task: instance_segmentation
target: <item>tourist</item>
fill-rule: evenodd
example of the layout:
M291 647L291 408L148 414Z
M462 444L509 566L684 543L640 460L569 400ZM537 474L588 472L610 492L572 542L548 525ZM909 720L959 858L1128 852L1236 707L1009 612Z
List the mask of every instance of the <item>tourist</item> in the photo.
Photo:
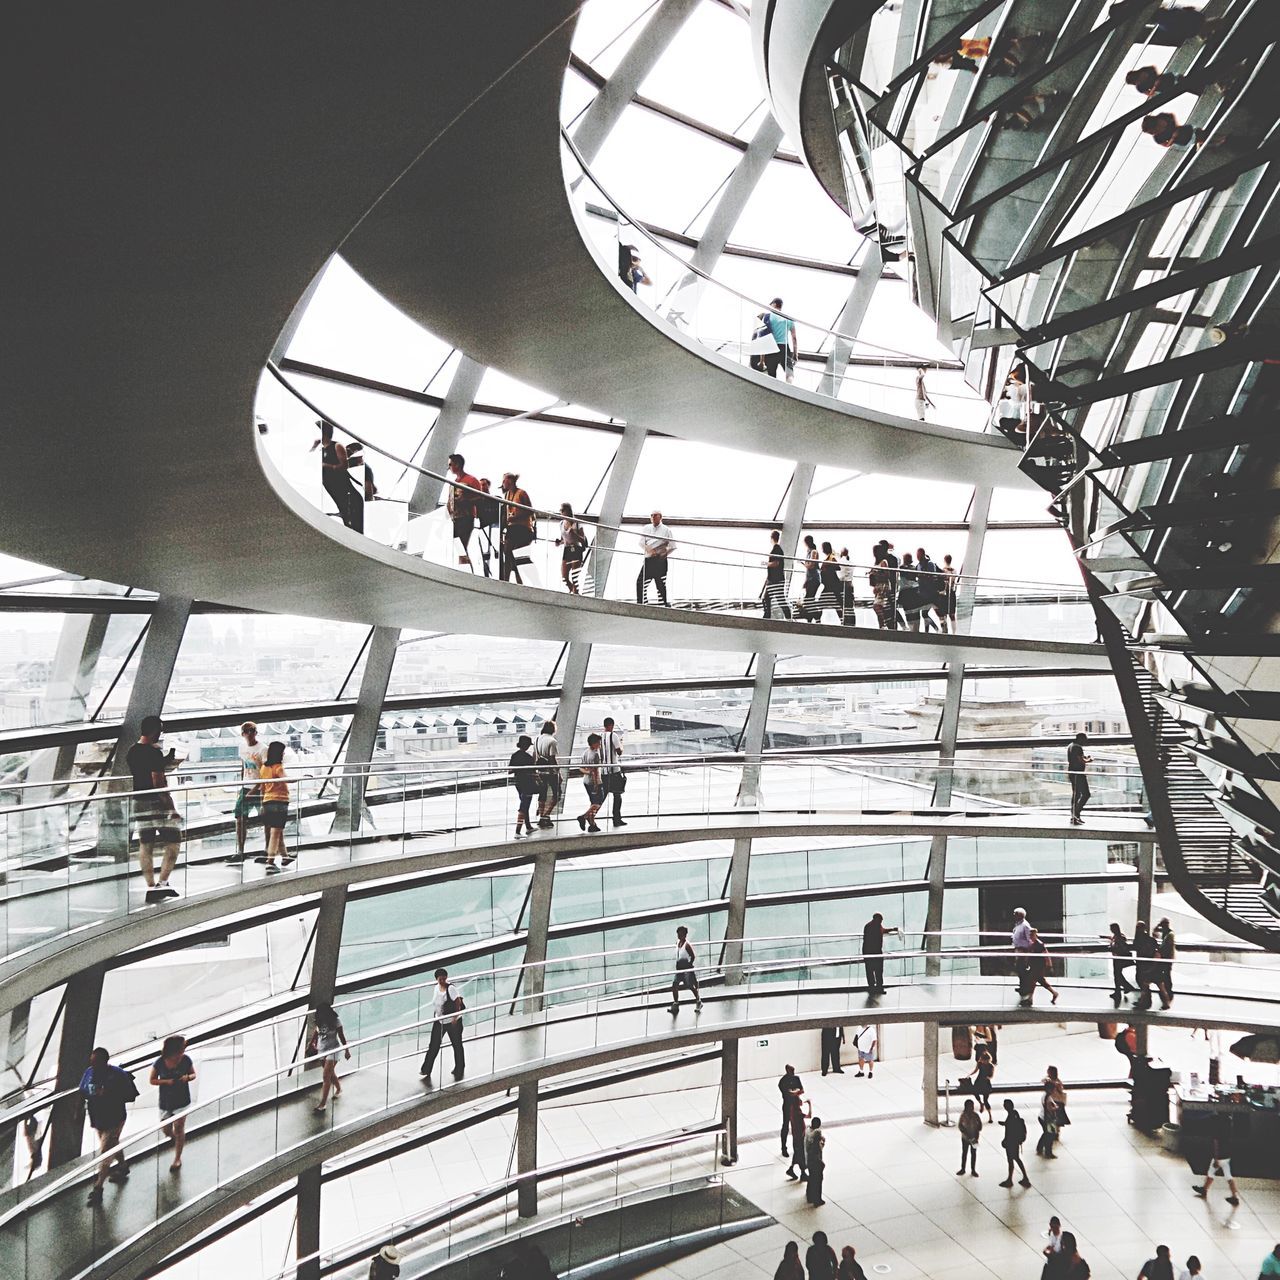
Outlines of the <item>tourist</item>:
M1072 1232L1063 1232L1061 1236L1061 1249L1050 1256L1042 1273L1042 1280L1090 1280L1091 1272L1087 1262L1080 1256L1076 1239Z
M1161 71L1154 65L1149 64L1126 73L1125 84L1133 88L1141 95L1148 98L1161 94L1172 94L1177 90L1180 79L1177 75Z
M866 1280L865 1272L856 1259L856 1250L852 1245L847 1245L842 1248L837 1276L837 1280Z
M875 1026L864 1025L855 1033L854 1044L858 1061L858 1070L855 1078L865 1076L869 1079L874 1078L874 1063L878 1042Z
M1179 1280L1196 1280L1203 1277L1201 1260L1194 1254L1188 1257L1184 1268L1179 1276Z
M905 616L907 628L915 632L920 631L920 620L922 603L917 568L910 552L906 552L902 558L901 567L898 577L898 605Z
M466 472L465 459L462 455L455 453L448 456L447 469L454 477L456 482L450 485L446 503L447 511L452 523L452 537L461 544L462 553L458 562L473 568L469 553L469 543L476 524L476 506L479 484L475 477Z
M774 1280L805 1280L805 1272L799 1256L799 1243L791 1239L785 1244L783 1257L775 1271Z
M889 628L896 629L906 625L900 613L898 596L899 592L899 579L898 570L900 561L896 554L893 543L886 539L882 539L882 552L881 556L888 568L890 592L889 607Z
M601 748L603 763L602 777L606 794L612 796L612 826L619 827L627 825L622 816L622 802L628 781L622 765L623 749L623 734L617 729L613 717L607 716L603 719L601 735Z
M98 1135L98 1151L102 1158L87 1200L88 1205L99 1205L103 1198L103 1187L108 1178L115 1183L123 1183L129 1176L128 1164L122 1149L106 1155L118 1145L127 1116L127 1104L139 1097L133 1074L109 1063L110 1055L106 1048L96 1047L90 1056L89 1064L80 1081L79 1092L85 1099L90 1125Z
M796 1093L786 1094L787 1120L787 1132L790 1137L792 1155L785 1174L791 1180L807 1181L809 1174L807 1162L806 1141L806 1118L811 1116L811 1104Z
M172 748L167 754L162 752L159 743L164 727L160 716L150 715L142 719L139 740L126 753L126 764L131 774L134 794L131 802L139 848L139 864L149 897L177 897L179 892L168 883L177 861L182 835L181 824L168 788L166 771L176 765L176 752ZM154 874L154 848L158 843L162 849L159 881Z
M1011 933L1011 942L1015 954L1014 964L1020 1001L1021 1005L1030 1005L1034 981L1031 975L1031 964L1030 955L1032 948L1031 927L1027 918L1025 909L1018 907L1013 912L1014 923Z
M1158 963L1152 966L1152 977L1162 1000L1162 1008L1167 1009L1172 1005L1174 993L1172 983L1173 963L1176 957L1176 938L1168 918L1161 918L1153 932L1157 947Z
M937 408L929 396L925 384L926 369L923 365L916 368L915 381L915 410L917 419L924 422L927 418L926 409Z
M251 813L261 813L261 789L258 783L259 775L265 754L265 745L258 741L256 723L247 720L240 727L241 742L237 751L241 764L241 777L233 811L234 815L237 853L233 861L244 861L247 837L248 819Z
M1145 1009L1151 1006L1151 984L1156 981L1158 943L1149 931L1145 921L1137 921L1135 926L1132 944L1136 962L1136 981L1141 993L1134 1007Z
M1141 126L1141 132L1162 148L1180 151L1190 150L1200 145L1203 139L1201 132L1189 124L1182 124L1172 112L1155 112L1144 117Z
M1006 1116L998 1123L1005 1129L1001 1144L1005 1152L1008 1167L1006 1180L998 1184L1004 1187L1012 1187L1015 1164L1022 1176L1019 1185L1025 1188L1032 1186L1020 1154L1022 1146L1026 1142L1027 1132L1025 1122L1016 1110L1012 1099L1005 1098L1003 1105Z
M1147 1260L1138 1274L1137 1280L1174 1280L1173 1265L1171 1261L1171 1251L1169 1246L1161 1244L1157 1246L1155 1257Z
M972 1087L979 1111L985 1110L988 1121L995 1122L991 1109L990 1102L995 1068L990 1056L984 1052L979 1052L973 1069L964 1078L973 1080Z
M1259 1275L1259 1280L1263 1280L1263 1278L1280 1276L1280 1243L1277 1243L1271 1252L1262 1260Z
M1041 1135L1037 1143L1036 1153L1045 1158L1056 1159L1053 1149L1058 1133L1057 1109L1052 1089L1047 1088L1043 1091L1038 1119L1041 1129Z
M874 568L869 571L868 579L873 595L873 606L879 629L890 629L894 626L892 576L886 560L878 557Z
M483 540L482 560L485 576L492 576L490 570L490 560L500 561L501 531L501 505L497 496L492 493L490 479L482 477L479 481L480 494L475 498L476 522Z
M620 244L618 252L619 268L619 279L634 293L638 293L639 286L644 285L649 286L653 283L643 267L637 247L629 244L624 245Z
M528 493L519 486L517 473L509 472L503 476L501 489L503 499L500 576L505 581L513 578L518 582L523 583L518 570L517 553L532 544L536 535L536 518Z
M1063 1233L1060 1219L1055 1215L1050 1218L1047 1232L1048 1242L1042 1251L1043 1255L1047 1258L1061 1251L1063 1247Z
M345 446L333 440L333 424L323 419L316 422L321 434L311 447L313 452L318 446L321 450L322 474L322 487L334 503L344 526L351 527L351 501L356 493L349 474L348 454Z
M695 1012L701 1011L702 1005L698 980L695 967L696 956L693 946L688 940L688 928L682 925L676 929L677 938L674 973L671 987L672 1003L668 1010L673 1014L678 1012L680 1002L679 993L682 988L687 986L692 990L695 1001Z
M884 964L883 953L885 936L899 933L898 927L888 927L883 924L883 915L877 911L864 926L862 944L862 950L869 994L883 994L887 989L884 982Z
M262 781L263 824L267 831L268 841L265 859L267 874L278 873L280 869L275 858L280 858L285 867L295 860L288 855L285 840L285 829L287 824L290 794L283 764L285 745L284 741L276 740L269 744L260 774Z
M149 1079L152 1086L159 1088L159 1108L163 1122L162 1133L174 1142L174 1157L169 1170L176 1172L181 1168L185 1137L186 1114L180 1114L192 1105L190 1083L196 1079L196 1071L191 1059L186 1053L186 1038L180 1035L170 1035L164 1039L161 1054L152 1065Z
M772 618L775 612L780 613L783 619L790 620L792 615L789 605L786 600L786 558L781 547L781 532L774 529L769 536L771 541L766 561L766 576L763 595L763 614L766 619Z
M1202 1184L1193 1184L1193 1192L1202 1199L1206 1199L1215 1177L1226 1178L1228 1187L1227 1203L1234 1207L1239 1205L1238 1189L1232 1172L1232 1119L1228 1114L1214 1117L1211 1135L1211 1144L1209 1165Z
M636 604L647 604L647 588L650 581L654 582L661 605L669 605L666 582L669 558L675 547L672 531L663 521L661 510L651 512L651 524L644 526L640 539L644 559L636 581Z
M1029 398L1025 369L1021 365L1011 368L996 409L997 426L1006 437L1022 437L1017 443L1026 444L1026 438Z
M1089 739L1084 732L1078 732L1067 750L1067 773L1071 791L1071 825L1083 825L1082 812L1091 795L1087 779L1087 765L1092 762L1092 757L1085 754L1084 748Z
M594 819L604 801L605 794L601 779L601 767L603 760L600 734L590 733L587 740L587 746L580 761L583 777L583 781L589 803L587 810L577 818L580 830L598 834L600 830Z
M1049 1089L1052 1094L1055 1107L1056 1120L1060 1138L1062 1129L1071 1125L1071 1121L1067 1111L1068 1094L1060 1078L1058 1068L1051 1064L1046 1067L1046 1073L1042 1080L1042 1086Z
M360 534L364 534L365 512L366 501L372 501L376 493L376 487L373 482L372 468L365 462L362 443L357 440L352 442L347 448L347 466L349 475L350 491L348 498L348 514L347 527ZM364 473L361 483L357 483L350 473L362 468Z
M403 1256L400 1250L394 1245L388 1244L381 1247L371 1260L368 1276L368 1280L397 1280L401 1273L399 1264ZM528 1272L522 1274L528 1276Z
M958 1122L958 1126L962 1142L961 1155L961 1165L957 1172L957 1176L965 1175L967 1165L973 1177L979 1176L976 1167L976 1154L982 1127L981 1117L977 1110L973 1099L966 1099Z
M819 601L819 618L824 610L829 609L837 613L837 623L841 622L840 609L842 594L839 563L835 555L832 543L825 540L821 545L822 559L820 566L821 595Z
M834 1280L837 1267L837 1259L833 1249L829 1246L826 1232L816 1231L812 1238L813 1243L806 1252L806 1266L809 1280Z
M561 786L555 720L545 721L534 745L535 774L539 792L539 829L551 829L555 825L551 816L560 802Z
M822 1027L821 1034L821 1075L826 1076L830 1070L837 1074L843 1074L840 1058L840 1047L846 1040L843 1026Z
M945 554L941 571L945 579L944 594L942 608L945 613L941 628L946 633L949 623L952 634L957 632L957 591L959 576L953 566L951 554Z
M821 583L819 564L819 551L812 535L804 535L803 541L804 582L803 587L804 593L801 613L805 620L814 624L820 620L821 609L817 599Z
M841 624L845 626L856 626L854 583L854 567L847 547L841 547L838 560L838 573L840 589L840 614Z
M809 1130L804 1140L805 1155L808 1174L806 1193L807 1203L814 1207L819 1207L826 1203L822 1195L825 1170L825 1161L824 1157L825 1137L821 1130L821 1119L815 1116L811 1119Z
M1148 39L1150 45L1176 48L1197 36L1207 40L1215 34L1222 22L1221 18L1210 19L1197 7L1186 5L1171 5L1159 9L1152 15L1151 22L1153 30Z
M919 547L916 554L917 583L921 604L921 620L925 631L945 629L945 607L943 602L944 584L939 567L928 555L924 547ZM935 613L942 624L941 629L930 617L931 612Z
M1031 928L1030 971L1031 987L1027 1002L1030 1003L1035 989L1041 986L1050 992L1052 998L1051 1003L1056 1005L1058 993L1048 980L1048 974L1052 972L1053 962L1045 944L1036 929Z
M571 504L565 501L560 508L560 535L554 544L562 547L561 567L562 581L570 594L579 594L579 580L587 542L586 535L580 522L575 518Z
M784 303L779 296L770 301L770 310L759 313L757 317L768 328L777 346L777 351L763 356L765 371L770 377L776 377L781 366L788 382L793 381L795 364L798 354L797 336L795 322L780 313Z
M1118 1002L1123 995L1136 991L1137 987L1127 979L1124 971L1133 967L1133 951L1119 923L1111 922L1109 935L1104 935L1112 960L1113 988L1113 1000Z
M351 1055L340 1019L330 1003L320 1002L315 1006L313 1031L307 1050L307 1057L319 1056L322 1069L322 1088L318 1103L313 1109L317 1113L324 1113L331 1092L336 1102L342 1091L337 1069L338 1049L342 1049L346 1060L350 1060Z
M449 981L447 969L439 968L434 971L436 986L433 992L433 1017L428 1049L420 1069L420 1076L429 1079L442 1045L443 1036L447 1033L453 1052L453 1080L461 1080L465 1070L462 1011L466 1008L464 998L458 987Z
M790 1132L792 1099L802 1096L803 1090L802 1083L792 1064L786 1064L782 1075L776 1084L781 1095L782 1125L780 1133L781 1153L785 1158L788 1154L788 1136Z
M533 756L530 750L533 741L527 734L518 736L515 750L510 756L508 765L512 783L518 798L518 808L515 829L516 838L534 834L529 815L532 797L539 793Z

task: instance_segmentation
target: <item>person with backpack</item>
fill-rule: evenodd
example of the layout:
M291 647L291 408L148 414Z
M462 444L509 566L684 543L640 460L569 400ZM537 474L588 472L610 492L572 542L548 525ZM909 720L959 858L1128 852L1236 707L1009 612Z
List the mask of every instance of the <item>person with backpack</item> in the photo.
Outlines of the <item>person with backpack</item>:
M1001 1144L1005 1152L1008 1166L1007 1178L998 1185L1005 1187L1012 1187L1015 1164L1022 1175L1019 1185L1025 1188L1032 1186L1020 1154L1021 1148L1027 1137L1027 1130L1025 1122L1015 1108L1012 1099L1005 1098L1004 1103L1005 1117L999 1123L1005 1129Z
M530 821L529 813L533 797L538 794L538 784L535 774L534 758L529 749L532 745L532 739L527 735L520 735L517 740L516 749L509 758L509 768L512 784L516 791L518 799L518 809L514 836L519 839L524 835L532 835L534 829Z
M434 1013L428 1050L420 1069L420 1076L430 1078L441 1047L443 1036L447 1033L453 1050L454 1068L452 1073L454 1081L462 1079L465 1069L465 1054L463 1044L463 1027L462 1012L465 1008L465 1001L457 986L449 982L447 969L439 968L434 973L437 986L434 992Z
M109 1050L97 1046L91 1053L88 1067L81 1078L78 1090L85 1100L90 1124L98 1136L98 1152L103 1156L87 1200L88 1205L102 1204L104 1183L109 1179L116 1183L123 1183L129 1176L128 1164L122 1149L109 1154L118 1145L127 1117L127 1105L138 1097L138 1090L132 1073L111 1064Z
M916 566L918 578L918 588L921 604L921 618L924 630L940 630L939 626L929 614L934 613L942 624L941 629L945 630L944 582L939 567L928 555L924 547L919 547L916 554Z

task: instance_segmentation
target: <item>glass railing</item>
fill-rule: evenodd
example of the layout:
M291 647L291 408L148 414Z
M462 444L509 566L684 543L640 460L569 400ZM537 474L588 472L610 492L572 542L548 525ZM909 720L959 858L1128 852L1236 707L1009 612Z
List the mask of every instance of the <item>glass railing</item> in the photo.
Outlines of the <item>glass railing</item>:
M424 476L451 493L455 512L462 503L481 512L460 535L448 506L394 521L381 531L385 542L406 554L461 572L533 588L729 615L762 617L799 626L820 623L879 630L951 632L1084 643L1095 640L1092 610L1082 586L972 575L945 563L945 548L930 551L937 572L915 568L918 547L902 549L898 567L880 566L845 537L826 539L814 534L815 552L781 558L781 581L766 581L767 538L756 551L689 538L678 528L661 541L667 554L653 557L658 539L642 525L613 526L582 515L571 521L579 540L555 512L457 485L457 479L424 469L376 445L368 428L334 418L272 365L269 369L285 398L263 413L313 436L317 416L333 424L342 434L400 469L405 494ZM272 429L267 442L284 471L290 451L303 452L301 431ZM300 492L323 511L330 507L317 461L312 482L300 485Z
M852 948L841 954L797 954L796 939L753 939L746 959L701 966L703 1008L672 1011L666 982L673 974L673 947L656 948L653 979L632 983L576 981L560 986L558 1001L539 1011L537 997L470 1003L464 1016L465 1085L454 1085L460 1103L509 1086L524 1074L544 1076L715 1039L722 1023L736 1031L853 1020L874 1010L882 1021L946 1015L949 1010L992 1011L987 1020L1012 1022L1017 997L1008 979L1015 961L1007 936L987 947L955 945L951 934L932 952L926 946L884 955L886 995L869 995L860 970L868 958ZM454 1069L450 1053L441 1054L428 1077L419 1075L435 1019L408 1021L371 1037L349 1036L336 1058L342 1098L318 1109L315 1074L289 1064L187 1108L187 1148L180 1174L171 1170L172 1150L159 1132L163 1121L147 1122L118 1146L131 1172L124 1186L112 1186L100 1211L71 1213L99 1157L92 1156L27 1186L23 1200L0 1215L0 1243L7 1261L54 1280L78 1274L90 1257L100 1259L200 1199L242 1198L277 1180L270 1168L282 1159L359 1143L375 1125L408 1124L447 1108L446 1071ZM1171 1016L1198 1026L1280 1026L1276 967L1181 955L1169 962L1179 1005ZM1053 998L1060 1018L1094 1021L1114 1012L1108 959L1092 941L1087 950L1051 941L1052 968L1040 1003ZM50 1214L57 1223L60 1248L49 1249Z
M0 896L0 956L11 958L174 898L224 892L270 877L376 859L419 857L462 847L475 849L481 862L493 846L519 847L513 833L519 800L504 758L453 764L388 762L362 769L288 770L283 853L268 857L259 814L247 815L245 852L238 851L233 807L239 794L261 785L235 777L171 787L163 804L143 793L121 791L33 801L0 809L0 841L6 873ZM1069 793L1063 768L1033 758L966 761L951 806L934 807L935 783L956 766L917 755L722 756L635 760L624 767L626 819L646 832L663 833L766 824L774 817L804 825L872 816L975 814L1012 827L1064 823ZM1100 825L1133 814L1140 803L1138 768L1121 756L1094 767L1100 793L1090 819ZM530 785L556 786L564 799L550 814L561 834L574 834L591 803L578 765L566 763L554 770L538 769ZM333 820L362 783L371 808L365 823ZM1007 800L1012 783L1044 804L1016 806ZM151 847L152 873L149 881L139 861L143 836ZM146 887L167 879L169 892ZM537 822L538 797L528 811Z

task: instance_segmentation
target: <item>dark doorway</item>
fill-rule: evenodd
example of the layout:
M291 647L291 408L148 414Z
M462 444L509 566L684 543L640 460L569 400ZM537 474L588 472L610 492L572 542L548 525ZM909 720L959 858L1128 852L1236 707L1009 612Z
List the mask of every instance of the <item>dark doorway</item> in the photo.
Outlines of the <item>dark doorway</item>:
M1012 881L979 886L979 926L984 936L981 943L985 946L999 943L1000 937L987 935L1002 935L1007 938L1012 927L1014 907L1021 907L1026 910L1029 922L1044 935L1052 947L1054 936L1063 932L1063 890L1061 885L1027 883ZM989 976L1011 976L1014 972L1011 954L984 956L981 961L980 973Z

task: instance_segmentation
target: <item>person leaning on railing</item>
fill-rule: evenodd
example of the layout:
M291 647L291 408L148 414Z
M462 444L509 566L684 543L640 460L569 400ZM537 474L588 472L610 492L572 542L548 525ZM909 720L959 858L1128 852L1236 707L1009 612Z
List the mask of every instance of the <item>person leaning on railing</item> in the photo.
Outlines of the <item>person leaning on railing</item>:
M662 512L656 510L651 513L651 523L643 528L640 538L644 559L636 581L636 604L647 604L647 586L650 581L654 582L661 605L669 605L666 582L668 560L676 545L671 530L663 521Z
M500 576L504 581L514 577L517 581L521 581L517 566L517 553L532 543L535 537L535 517L529 495L519 484L518 473L507 472L502 479L503 512L502 557Z

